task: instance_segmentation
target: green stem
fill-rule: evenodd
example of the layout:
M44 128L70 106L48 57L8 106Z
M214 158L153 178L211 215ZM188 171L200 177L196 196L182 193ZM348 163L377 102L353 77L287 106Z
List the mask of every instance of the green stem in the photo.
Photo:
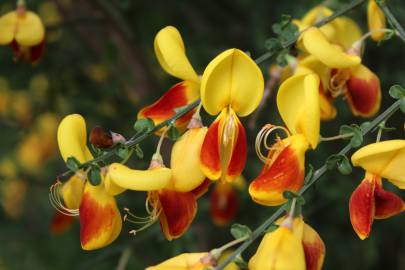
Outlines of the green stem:
M391 27L396 30L398 35L402 40L404 43L405 41L405 31L404 29L395 17L389 8L386 4L384 0L379 0L381 1L376 1L376 2L379 6L383 12L386 16Z
M192 110L200 104L200 100L199 99L194 102L188 105L182 109L178 111L175 115L171 117L157 125L152 129L141 133L137 136L132 137L131 139L124 144L127 148L131 149L151 135L162 128L169 125L173 123L178 119L185 115L187 113ZM79 170L93 164L103 161L115 155L115 150L110 150L112 151L107 152L96 158L87 162L83 163L79 166ZM69 175L73 172L67 171L59 176L58 178Z
M359 6L365 2L365 0L356 0L352 2L342 7L342 8L331 15L319 21L312 26L318 27L322 26L332 21L336 18ZM272 52L266 52L255 60L256 63L259 64L266 60L270 58L274 55ZM282 44L282 48L285 49L291 46L296 42L299 37L301 33L300 34L293 38L287 42Z
M214 270L222 270L246 249L254 241L272 224L281 216L286 209L286 204L283 204L267 219L257 228L253 232L249 238L232 253L232 255L227 258L220 264ZM387 109L377 117L368 125L362 130L363 136L369 133L372 129L376 127L382 122L386 120L394 113L399 110L400 104L400 99L394 103ZM298 194L303 195L312 185L316 183L327 170L326 164L315 171L312 177L308 182L308 184L302 187ZM349 143L337 154L342 155L346 155L352 148L351 144Z
M321 143L323 141L331 141L347 138L351 137L355 134L351 133L346 133L348 134L344 134L328 137L322 137L321 135L320 139Z

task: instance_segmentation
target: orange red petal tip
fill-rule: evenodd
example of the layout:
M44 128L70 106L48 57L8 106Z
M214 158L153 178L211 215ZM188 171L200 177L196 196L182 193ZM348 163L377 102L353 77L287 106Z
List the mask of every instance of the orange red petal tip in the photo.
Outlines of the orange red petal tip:
M199 98L199 84L189 81L183 81L176 84L172 87L155 102L152 104L145 107L138 112L138 119L149 118L153 120L155 125L157 125L162 122L168 119L176 114L176 109L183 107L195 101ZM195 110L192 110L183 116L176 120L176 125L179 129L184 130L191 118Z
M366 174L365 178L353 192L350 198L349 204L350 220L354 230L361 240L367 239L371 231L374 219L381 219L390 217L400 213L405 210L405 205L401 198L391 192L384 190L382 185L381 178L373 174L367 173Z
M221 226L225 226L229 224L235 217L237 213L239 206L239 201L237 192L235 188L232 184L226 183L220 183L220 182L215 185L215 187L210 196L210 214L213 221L215 225Z
M346 82L347 87L346 96L350 107L354 115L358 115L364 117L370 117L377 113L380 107L381 99L381 93L380 80L373 72L363 65L359 65L351 69L351 74L350 79Z
M159 201L159 217L162 230L167 240L175 239L181 237L187 230L191 224L196 214L197 210L197 205L196 198L192 192L178 192L171 190L164 189L157 192L157 197Z
M116 204L115 198L107 193L102 186L92 186L91 184L87 183L85 187L79 210L80 226L80 237L81 245L84 250L93 250L101 248L113 242L118 236L121 230L122 222L121 216Z
M245 129L232 109L225 108L211 125L208 130L204 139L200 154L200 159L201 169L207 177L212 180L217 180L219 179L224 182L231 182L241 174L246 162L247 148L246 136Z
M267 160L264 164L261 172L251 183L249 187L249 193L253 200L258 203L263 205L274 206L284 203L286 200L283 196L283 192L287 190L297 192L303 185L304 175L305 153L308 148L308 143L303 135L297 134L276 142L268 154Z

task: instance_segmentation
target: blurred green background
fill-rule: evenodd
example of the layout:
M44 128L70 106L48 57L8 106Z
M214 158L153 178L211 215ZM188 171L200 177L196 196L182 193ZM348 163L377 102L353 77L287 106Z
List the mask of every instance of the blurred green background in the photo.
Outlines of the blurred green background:
M65 0L45 1L27 0L28 8L40 14L47 28L47 40L44 57L37 65L14 61L11 50L6 46L0 47L0 192L0 269L116 269L122 254L130 254L127 269L141 269L183 252L204 251L217 247L231 240L229 226L219 227L213 224L209 211L209 193L199 200L199 211L189 231L180 239L169 242L164 239L157 224L135 236L128 234L133 225L125 223L120 237L111 245L101 250L86 252L80 249L78 221L63 233L52 232L51 226L55 213L48 200L49 187L66 168L56 148L56 130L59 120L68 113L80 113L87 119L88 129L96 125L101 125L129 137L134 133L132 127L139 109L155 100L178 80L163 72L154 55L153 40L155 35L163 26L174 25L181 31L189 59L200 75L210 60L223 50L234 47L247 51L255 58L265 53L265 39L274 36L270 27L285 13L297 19L321 1L266 1L262 0L196 1ZM326 245L326 257L324 269L405 269L405 216L401 215L385 220L376 220L370 239L362 241L356 236L349 221L348 202L351 193L363 177L362 170L355 168L351 175L343 176L335 171L328 172L305 196L307 203L304 208L305 220L319 232ZM389 87L396 83L405 86L404 65L405 55L404 44L398 39L394 38L379 46L371 41L367 41L363 62L381 78L383 100L381 109L387 108L393 101L388 94ZM248 183L256 176L262 166L254 151L254 138L264 123L281 124L273 96L266 106L252 130L248 130L249 144L249 156L244 175ZM255 228L275 209L253 204L246 190L238 193L240 207L234 221ZM364 119L354 118L343 100L336 101L339 116L331 122L322 124L322 136L337 135L341 124L361 123ZM347 142L322 143L316 152L308 152L307 161L317 169L328 156L340 150ZM127 192L117 198L120 209L127 206L136 213L144 213L145 192ZM130 162L133 167L146 168L157 141L156 136L141 143L145 156L143 160L133 157ZM397 113L387 124L396 127L396 131L383 134L383 139L404 138L404 114ZM405 6L403 0L387 1L400 22L405 26ZM366 5L347 13L366 31ZM0 4L0 15L15 8L15 1L2 0ZM329 7L337 8L348 1L324 1ZM257 248L258 240L243 256L247 260ZM405 192L387 184L388 188L405 199ZM268 80L268 69L271 63L267 61L260 66ZM166 154L170 152L170 143L166 142L163 149ZM367 137L367 142L375 141L376 132ZM243 120L247 127L248 117Z

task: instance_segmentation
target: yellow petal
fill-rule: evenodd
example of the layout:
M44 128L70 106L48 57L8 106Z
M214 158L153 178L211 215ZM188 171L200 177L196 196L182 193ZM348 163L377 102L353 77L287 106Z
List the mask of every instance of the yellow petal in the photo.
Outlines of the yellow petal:
M323 63L329 67L334 68L345 68L354 66L359 64L361 61L360 57L344 53L342 49L338 46L332 44L328 41L326 37L319 29L315 27L311 27L302 34L302 43L306 51L315 56Z
M231 250L225 250L227 251L223 252L219 259L217 263L220 264L227 258L232 255L233 251ZM231 262L223 269L226 270L240 270L240 269L235 262Z
M353 43L359 40L362 36L362 32L360 28L357 23L353 20L347 17L340 17L333 20L336 31L335 32L335 39L338 45L340 45L345 49L343 50L347 50L352 47Z
M59 125L58 130L57 138L60 152L62 156L65 161L70 157L75 157L79 162L83 163L93 159L93 157L88 148L86 144L87 138L86 124L84 119L81 115L77 114L72 114L67 116L63 119Z
M126 189L117 185L114 181L112 181L110 176L107 172L106 175L104 177L104 186L106 191L109 195L114 196L118 195L126 191Z
M301 20L301 22L305 24L306 25L310 26L329 16L333 14L333 11L325 6L321 5L317 5L319 6L316 6L307 12Z
M64 182L62 189L61 188L61 193L64 203L68 209L79 209L81 201L84 188L85 181L79 176L75 174L71 177L69 179L65 184Z
M315 149L319 141L320 123L319 87L320 82L318 74L308 74L306 75L294 75L282 83L279 89L277 97L277 104L280 115L288 128L292 134L300 134L304 135L313 149Z
M206 253L184 253L175 257L169 259L157 265L146 268L145 270L200 270L204 269L204 265L199 261L205 256L209 254L205 252ZM201 268L197 268L200 263Z
M249 260L249 270L261 270L270 269L279 270L306 270L304 251L301 241L290 229L284 227L280 227L272 232L266 234L261 242L255 255Z
M44 40L45 36L45 30L41 20L34 12L26 11L22 18L18 17L18 27L16 33L15 38L18 44L24 46L29 47L34 46L40 44Z
M404 172L405 156L405 140L389 140L386 141L370 144L360 149L353 154L351 159L354 166L359 166L368 172L377 175L390 181L395 185L402 189L405 189L405 176Z
M12 42L15 36L15 32L17 25L17 13L14 11L6 14L0 17L0 44L3 45L8 44Z
M301 59L300 59L297 67L296 74L302 73L303 74L307 74L311 72L304 72L299 70L305 67L312 71L312 73L316 73L320 78L320 79L325 90L328 86L329 88L329 83L331 76L331 68L330 68L321 62L318 58L313 55L310 55Z
M264 88L264 81L263 76L259 68L251 58L239 49L230 49L223 52L211 61L205 70L201 80L201 99L205 110L212 115L216 115L224 108L230 105L235 112L240 116L246 116L256 109L262 99Z
M143 170L139 170L131 169L124 165L119 163L113 163L108 167L107 177L116 185L125 189L140 191L152 191L161 189L166 187L170 182L172 175L171 169L162 167L153 169Z
M122 227L122 221L121 216L116 204L114 197L106 193L103 183L97 186L93 186L87 181L84 191L79 210L80 224L80 239L83 250L92 250L101 248L113 242L118 236Z
M181 36L179 32L175 27L171 26L167 26L159 31L155 38L154 45L155 53L158 60L163 69L168 73L174 76L183 80L188 80L196 82L199 82L199 78L191 65L185 53L185 49L183 41Z
M173 176L174 190L181 192L187 192L196 188L206 179L200 165L200 153L203 142L208 129L205 127L200 128L193 128L184 133L179 140L177 140L172 149L171 158L171 167Z
M384 14L379 7L375 1L376 0L369 0L368 3L367 11L368 25L369 31L374 31L380 29L386 28L386 19ZM372 39L376 41L381 41L379 40L383 39L385 34L382 32L375 32L373 33L372 34Z

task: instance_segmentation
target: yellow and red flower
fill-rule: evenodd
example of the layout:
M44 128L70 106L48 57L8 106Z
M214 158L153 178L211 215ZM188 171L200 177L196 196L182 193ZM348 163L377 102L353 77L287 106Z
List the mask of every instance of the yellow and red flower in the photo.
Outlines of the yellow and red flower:
M0 17L0 45L10 45L16 58L28 61L32 63L37 62L42 55L45 43L45 30L42 21L35 13L26 10L25 6L19 4L16 10L8 13Z
M304 222L302 217L297 217L292 221L288 221L289 216L281 219L277 222L280 226L272 232L266 234L263 238L254 256L249 261L249 270L284 270L288 269L295 270L320 270L323 264L325 253L325 245L317 232L310 226Z
M363 240L369 236L374 219L384 219L400 213L405 210L405 204L401 198L393 193L384 189L382 182L383 177L401 189L405 189L405 178L403 172L403 165L405 161L405 140L391 140L368 145L358 150L352 157L352 161L353 165L362 167L366 172L365 178L355 190L352 194L349 203L350 219L353 227L358 236Z
M365 66L360 63L361 61L360 57L352 54L346 53L338 46L329 42L319 29L313 27L304 32L301 39L304 47L310 55L300 60L296 72L299 72L306 68L320 76L322 89L320 89L321 105L321 113L322 119L327 120L334 118L336 111L333 106L333 99L343 94L350 107L353 114L364 117L369 117L375 114L379 110L381 99L380 81L376 75Z
M319 89L320 81L319 76L313 73L307 74L297 74L284 81L280 87L277 97L277 105L281 116L287 126L288 130L281 128L286 132L288 137L284 139L277 138L277 142L266 150L270 150L266 156L261 153L260 149L263 138L265 141L269 134L279 128L271 125L266 125L258 135L256 143L256 148L260 158L264 163L263 168L258 177L253 180L249 187L249 192L253 200L260 204L272 206L278 205L283 203L287 200L283 197L283 192L287 190L297 192L302 187L305 174L305 153L309 147L316 149L319 139L320 120ZM268 142L264 142L266 146Z
M161 227L166 239L170 240L178 238L186 231L191 224L197 211L197 200L207 189L210 181L206 180L200 168L199 159L199 155L202 143L208 128L202 127L192 128L185 132L175 144L172 149L171 168L165 168L161 157L157 156L152 160L150 170L144 171L142 176L140 171L130 169L124 165L116 163L111 164L108 169L107 177L112 185L125 189L148 192L147 204L151 209L147 209L150 216L145 223L145 227L153 223L159 218ZM127 220L131 220L131 215L130 213ZM186 155L187 159L183 159Z
M104 178L99 186L92 186L86 179L86 175L82 170L73 175L59 190L59 184L55 185L52 193L51 200L58 210L67 215L78 215L80 220L80 239L83 250L94 250L106 246L115 240L118 236L121 230L122 222L114 197L110 194L106 188ZM94 159L86 144L87 136L86 125L83 117L77 114L72 114L63 119L58 128L58 143L61 154L65 162L70 156L75 158L82 163ZM64 203L60 201L59 196L62 196Z
M260 102L263 95L264 87L264 83L263 76L259 68L251 58L243 52L237 49L230 49L223 52L210 62L205 70L201 80L201 99L204 109L211 115L219 115L216 119L210 126L206 135L202 146L200 158L202 170L207 177L212 180L216 180L220 179L223 182L230 182L240 175L245 166L247 151L245 130L238 117L248 115L256 109Z
M217 182L213 190L210 195L210 214L213 221L215 225L221 226L225 226L229 224L235 217L238 211L239 207L239 203L238 190L243 190L245 186L245 180L242 175L240 177L231 183L227 183Z
M143 108L138 113L138 119L149 118L153 120L156 125L165 120L171 117L176 113L175 109L185 106L199 98L200 90L200 79L187 58L183 41L179 32L174 26L167 26L159 31L155 38L154 44L155 54L161 66L165 71L173 76L184 81L176 84L167 91L162 97L152 104ZM177 120L176 124L180 129L184 130L193 114L193 110Z

